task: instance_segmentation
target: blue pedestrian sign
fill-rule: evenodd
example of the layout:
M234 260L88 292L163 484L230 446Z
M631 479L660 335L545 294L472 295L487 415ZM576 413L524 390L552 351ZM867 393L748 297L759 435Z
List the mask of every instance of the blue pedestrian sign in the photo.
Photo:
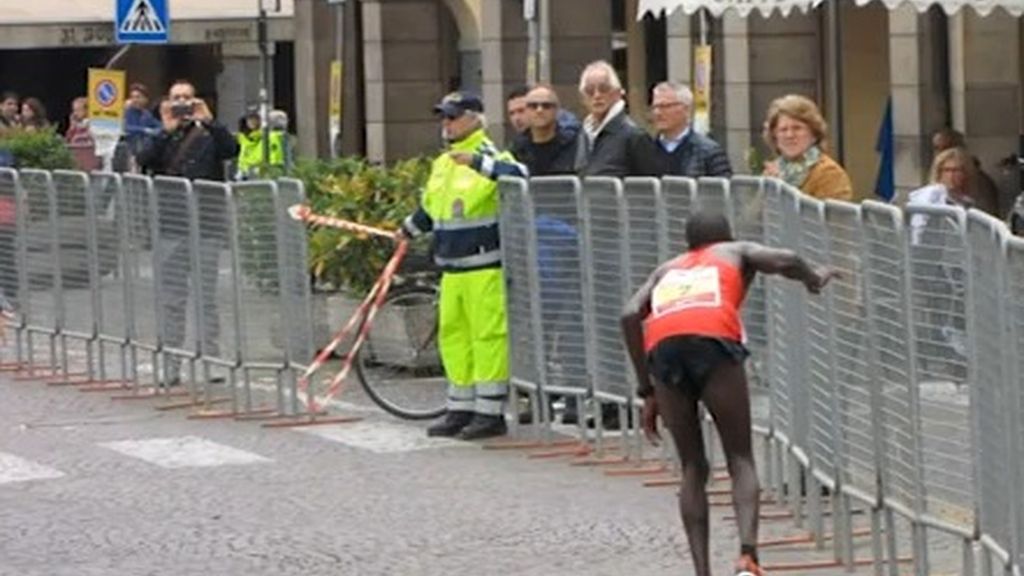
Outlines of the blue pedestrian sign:
M170 25L168 7L169 0L116 0L115 34L117 43L121 44L136 43L162 44L169 42L169 31Z

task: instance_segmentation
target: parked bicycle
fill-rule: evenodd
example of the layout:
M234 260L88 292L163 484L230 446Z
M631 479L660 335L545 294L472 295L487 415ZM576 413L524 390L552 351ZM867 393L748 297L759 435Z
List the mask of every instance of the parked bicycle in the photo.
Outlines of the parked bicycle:
M355 372L365 392L376 404L389 413L401 418L413 420L435 419L445 412L446 382L437 344L437 330L438 274L431 261L429 254L411 253L394 280L394 285L378 311L367 340L359 351L355 364Z

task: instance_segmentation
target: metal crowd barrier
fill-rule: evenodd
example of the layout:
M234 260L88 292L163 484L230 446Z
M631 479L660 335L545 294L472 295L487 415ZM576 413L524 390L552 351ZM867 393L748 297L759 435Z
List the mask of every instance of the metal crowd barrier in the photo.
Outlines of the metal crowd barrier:
M0 169L0 202L16 211L12 223L0 218L0 290L17 312L10 357L0 359L4 369L57 384L82 385L84 390L114 390L124 398L163 396L197 407L197 416L296 416L305 410L296 392L297 377L314 354L305 226L287 217L286 208L305 199L301 182L290 180L232 184L104 173ZM273 393L274 401L261 404L258 389Z
M595 405L611 403L634 413L640 403L618 331L618 310L658 263L685 250L684 221L698 209L727 215L738 238L795 250L814 265L830 265L842 273L820 297L807 294L801 285L776 277L759 280L750 289L744 315L750 349L755 432L765 439L763 474L768 495L791 509L795 523L808 529L820 548L831 547L837 563L851 569L867 561L877 574L902 574L901 558L912 557L914 573L1020 574L1024 565L1024 240L1012 237L1004 224L981 213L949 207L911 207L904 210L879 203L819 202L778 181L740 176L731 180L556 178L502 181L502 231L508 286L513 386L535 398L548 432L552 424L546 408L553 396L570 393ZM600 443L599 431L583 438Z

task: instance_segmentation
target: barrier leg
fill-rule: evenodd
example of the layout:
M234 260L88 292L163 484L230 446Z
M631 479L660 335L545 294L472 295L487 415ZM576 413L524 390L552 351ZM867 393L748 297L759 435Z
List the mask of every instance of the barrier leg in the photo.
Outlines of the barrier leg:
M900 576L899 571L899 567L897 562L898 554L897 535L895 518L895 514L893 510L885 507L884 512L886 525L885 530L887 545L886 564L887 562L889 576Z
M973 543L971 539L964 539L962 542L962 567L961 574L964 576L975 576L975 558L974 554Z
M873 505L870 512L871 518L872 546L872 551L874 570L875 576L884 576L884 553L881 510Z
M929 572L928 549L927 527L918 522L914 522L912 526L912 534L914 542L915 551L914 566L916 576L928 576Z

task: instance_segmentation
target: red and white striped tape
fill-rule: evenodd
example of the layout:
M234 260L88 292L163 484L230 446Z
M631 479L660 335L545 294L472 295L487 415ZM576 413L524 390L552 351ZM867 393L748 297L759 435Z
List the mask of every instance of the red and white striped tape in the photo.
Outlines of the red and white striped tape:
M367 338L378 310L386 298L397 270L408 250L408 241L401 240L380 276L344 327L336 333L331 341L317 356L298 381L300 396L304 396L309 413L315 415L340 392L361 347ZM310 379L327 361L335 350L358 325L360 329L355 341L346 355L342 369L331 381L322 397L318 399L314 391L310 391ZM314 224L382 237L395 238L394 233L338 218L314 214L308 206L296 205L289 208L289 213L294 219Z

